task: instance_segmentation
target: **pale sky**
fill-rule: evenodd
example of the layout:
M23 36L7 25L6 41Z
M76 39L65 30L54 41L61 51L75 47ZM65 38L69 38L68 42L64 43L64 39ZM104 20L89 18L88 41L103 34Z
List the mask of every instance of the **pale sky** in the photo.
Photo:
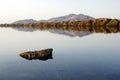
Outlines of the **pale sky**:
M9 23L13 22L17 20L28 19L37 19L35 20L48 19L54 17L61 16L73 13L78 14L83 14L91 16L97 18L104 18L102 17L109 18L116 18L120 19L120 0L0 0L0 23Z

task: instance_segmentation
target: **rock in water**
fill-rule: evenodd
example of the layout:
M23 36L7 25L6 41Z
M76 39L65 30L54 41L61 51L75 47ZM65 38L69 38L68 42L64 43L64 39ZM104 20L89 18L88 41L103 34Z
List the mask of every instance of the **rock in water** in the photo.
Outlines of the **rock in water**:
M44 60L52 59L52 53L53 49L51 48L47 48L49 49L45 49L38 51L31 51L20 53L20 56L29 60L35 59Z

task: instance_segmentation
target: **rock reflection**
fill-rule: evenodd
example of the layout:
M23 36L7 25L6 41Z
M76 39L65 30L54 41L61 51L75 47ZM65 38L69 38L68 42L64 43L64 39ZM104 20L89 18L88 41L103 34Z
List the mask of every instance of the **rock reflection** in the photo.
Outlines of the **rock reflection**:
M53 49L51 48L47 48L49 49L45 49L38 51L31 51L20 53L20 55L21 57L26 59L29 60L43 60L44 61L49 59L53 59L52 54Z

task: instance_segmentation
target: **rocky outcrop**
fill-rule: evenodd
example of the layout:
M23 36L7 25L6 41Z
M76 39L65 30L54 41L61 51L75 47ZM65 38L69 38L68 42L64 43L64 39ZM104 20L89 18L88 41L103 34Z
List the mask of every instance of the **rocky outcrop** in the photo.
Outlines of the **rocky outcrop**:
M31 51L20 53L20 56L26 59L31 60L35 59L44 60L52 59L52 53L53 49L51 48L47 48L49 49L45 49L38 51Z

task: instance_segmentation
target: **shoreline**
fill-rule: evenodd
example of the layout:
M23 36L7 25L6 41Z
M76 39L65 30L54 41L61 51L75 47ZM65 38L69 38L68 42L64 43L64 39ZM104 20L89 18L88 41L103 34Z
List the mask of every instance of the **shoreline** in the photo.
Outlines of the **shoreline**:
M120 20L116 19L97 19L93 20L79 21L71 21L55 22L41 22L26 24L0 24L0 27L20 27L27 28L42 29L54 29L67 30L82 31L95 32L100 33L98 32L107 33L115 33L120 32Z

